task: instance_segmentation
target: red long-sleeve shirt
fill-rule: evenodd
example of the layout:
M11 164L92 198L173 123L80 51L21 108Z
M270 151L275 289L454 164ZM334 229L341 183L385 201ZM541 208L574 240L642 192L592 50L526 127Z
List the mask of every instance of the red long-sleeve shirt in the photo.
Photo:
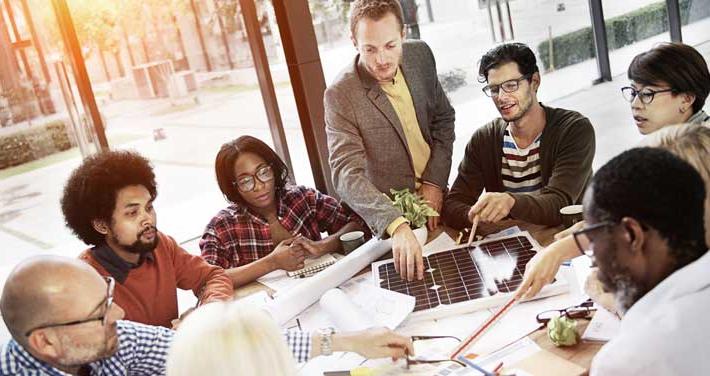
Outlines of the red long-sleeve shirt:
M126 312L125 319L151 325L157 325L171 328L171 320L178 318L178 310L176 289L192 290L199 299L201 304L231 299L233 292L232 282L222 268L208 264L201 257L190 254L178 245L173 238L159 232L159 243L155 250L135 266L119 258L115 253L97 257L98 247L86 250L79 257L97 270L101 275L112 276L117 280L114 292L114 301Z

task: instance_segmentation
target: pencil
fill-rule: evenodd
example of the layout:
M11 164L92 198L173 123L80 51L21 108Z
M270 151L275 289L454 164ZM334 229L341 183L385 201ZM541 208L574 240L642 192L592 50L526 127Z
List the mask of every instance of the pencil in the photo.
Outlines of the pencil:
M450 359L454 359L476 342L485 332L511 308L512 308L517 299L512 298L497 311L487 320L474 332L465 340L460 344L456 347L454 351L450 357Z
M474 216L473 222L467 245L470 246L475 238L475 235L478 224L479 224L480 217L478 214Z

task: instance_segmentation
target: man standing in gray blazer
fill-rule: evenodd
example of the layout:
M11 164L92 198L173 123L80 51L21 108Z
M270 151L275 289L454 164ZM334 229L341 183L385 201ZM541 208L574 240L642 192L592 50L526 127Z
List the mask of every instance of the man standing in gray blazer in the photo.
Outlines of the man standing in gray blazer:
M351 38L359 54L339 75L325 93L325 107L326 127L334 185L339 194L369 225L379 237L391 236L396 269L404 279L423 278L422 250L402 212L394 207L386 194L390 194L390 190L407 188L419 194L440 213L451 167L455 113L438 80L433 54L427 45L420 41L404 41L404 28L401 8L397 0L357 0L352 4L350 18ZM433 230L438 224L438 217L432 217L427 226Z

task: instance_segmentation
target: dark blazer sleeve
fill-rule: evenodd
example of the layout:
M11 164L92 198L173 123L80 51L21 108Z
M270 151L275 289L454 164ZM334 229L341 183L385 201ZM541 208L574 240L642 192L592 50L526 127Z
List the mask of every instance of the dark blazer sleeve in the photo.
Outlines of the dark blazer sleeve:
M433 88L432 92L428 94L432 99L431 118L429 126L432 142L430 145L431 152L429 161L422 175L422 179L436 184L443 189L447 187L449 175L451 169L453 144L455 137L454 125L455 123L455 110L451 105L440 83L437 75L435 58L431 50L427 44L422 43L423 48L425 49L429 71L428 75L433 82Z
M478 199L485 186L484 178L481 163L481 144L488 127L483 127L475 132L465 149L465 155L458 168L458 174L450 190L445 199L443 211L443 219L446 224L455 229L460 229L471 225L467 215L470 208Z
M592 166L595 150L595 136L593 127L587 118L581 117L566 125L559 136L557 151L554 157L552 172L547 185L543 187L539 194L508 193L515 198L515 203L510 213L512 217L534 223L553 226L561 224L562 220L559 211L562 207L578 202L592 174Z

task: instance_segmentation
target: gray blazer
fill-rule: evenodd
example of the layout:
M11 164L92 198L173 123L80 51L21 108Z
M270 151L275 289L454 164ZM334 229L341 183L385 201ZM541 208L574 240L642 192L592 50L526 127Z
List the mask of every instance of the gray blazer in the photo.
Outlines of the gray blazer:
M393 107L375 79L360 66L358 54L351 65L344 69L326 91L324 100L326 128L329 152L329 162L335 187L341 198L361 216L378 236L383 237L389 224L402 214L383 193L390 194L390 189L408 188L413 191L415 184L415 174L412 160L402 126ZM405 41L403 45L402 70L411 94L421 132L432 151L421 180L430 181L445 189L449 177L454 136L455 113L438 80L433 54L427 44L421 41Z

